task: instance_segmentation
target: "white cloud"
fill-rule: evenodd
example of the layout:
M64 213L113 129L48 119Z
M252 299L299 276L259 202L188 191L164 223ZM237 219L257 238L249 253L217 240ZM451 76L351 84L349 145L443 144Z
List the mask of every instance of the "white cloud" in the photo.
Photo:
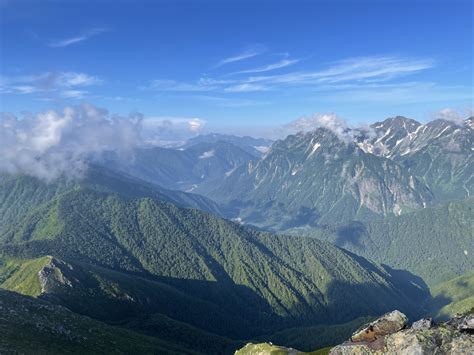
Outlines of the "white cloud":
M88 93L87 91L79 90L66 90L61 92L61 96L65 98L76 99L81 99L85 97Z
M102 80L98 78L84 73L68 72L64 72L57 75L58 84L62 86L72 87L73 86L88 86L100 84Z
M68 38L52 41L48 44L49 47L56 48L66 47L75 44L85 41L99 34L107 31L107 29L101 28L97 28L86 31L82 34Z
M416 73L433 67L434 63L432 60L377 56L370 57L352 58L336 62L328 68L323 70L306 72L292 72L278 75L256 76L248 78L248 82L278 85L319 85L327 83L362 82L385 81L399 76Z
M376 131L368 125L362 124L355 126L349 126L346 120L334 113L315 113L310 116L302 117L292 121L288 124L284 125L278 130L280 137L284 137L290 134L294 134L298 132L308 132L313 131L319 128L324 128L329 130L335 134L339 139L346 143L351 143L359 139L361 135L367 138L375 138L377 135Z
M121 153L127 152L141 142L140 136L142 116L138 115L132 115L128 117L122 117L111 115L105 110L89 105L82 105L74 107L67 107L62 111L49 111L38 114L20 118L10 114L1 114L0 119L0 171L13 174L22 173L50 181L62 176L73 177L81 176L87 166L88 159L99 156L103 152L112 150Z
M231 74L235 74L256 73L270 71L290 66L299 62L299 59L284 59L280 61L256 68L239 71Z
M245 50L240 53L230 57L224 59L219 62L216 66L217 67L227 64L240 61L254 57L259 55L265 52L266 50L265 46L260 45L256 45L252 47Z
M205 95L191 95L187 98L193 99L211 102L217 106L231 108L243 107L247 107L261 105L266 105L270 103L269 101L254 100L250 99L229 97L225 97Z
M34 86L26 85L20 85L16 86L13 86L11 87L12 89L20 94L29 94L37 92L37 90Z
M316 113L311 116L307 117L302 117L291 122L287 124L282 128L289 132L287 133L306 132L312 131L318 128L325 128L330 130L337 135L337 136L345 141L353 141L353 136L345 120L338 116L334 113Z
M143 120L143 127L142 136L145 143L160 146L169 146L167 147L183 145L186 140L199 134L203 129L206 123L204 120L194 117L145 117Z
M158 79L160 80L154 80L150 83L149 88L154 90L161 91L175 91L190 92L211 91L217 87L209 82L204 82L199 81L196 83L189 83L181 82L173 80L164 80Z
M246 92L263 91L268 90L268 88L262 85L256 84L245 83L237 85L228 87L223 90L226 92Z
M87 92L75 90L75 88L92 86L101 84L102 80L97 77L85 73L71 72L48 72L40 74L27 76L7 77L3 77L0 83L0 90L2 93L21 94L30 94L59 93L59 97L70 98L76 98L80 92L83 98Z
M204 122L201 120L197 118L193 118L188 121L188 124L190 131L195 132L199 132L203 127L204 126Z
M64 47L77 43L81 42L88 39L88 37L84 36L77 36L79 37L74 37L62 40L56 41L54 41L49 44L50 47Z
M472 97L471 88L462 86L445 86L430 82L405 82L401 83L380 83L332 85L324 85L313 89L318 93L314 96L314 100L340 104L347 103L382 103L399 105L402 104L418 104L423 103L432 105L437 102L450 102L469 101Z
M445 108L431 114L432 118L435 119L442 119L454 122L458 124L462 124L463 121L470 117L474 114L473 110L471 108L459 109L449 108Z
M171 80L153 80L149 88L162 91L202 92L209 91L233 93L283 89L289 87L319 89L324 89L331 91L347 88L348 85L357 86L362 89L376 85L394 83L393 79L411 74L415 74L433 67L434 61L427 59L408 58L385 56L374 56L370 57L351 58L334 62L325 69L314 71L291 72L274 75L253 75L241 78L232 79L212 78L202 78L195 82L188 83ZM257 68L231 73L224 76L265 72L289 66L299 61L285 58L282 61ZM397 83L401 86L405 84Z
M411 74L431 68L435 65L432 60L424 59L417 59L397 57L381 56L366 57L352 58L335 63L335 65L324 71L317 74L321 82L326 82L333 83L347 81L370 80L387 80L402 75Z

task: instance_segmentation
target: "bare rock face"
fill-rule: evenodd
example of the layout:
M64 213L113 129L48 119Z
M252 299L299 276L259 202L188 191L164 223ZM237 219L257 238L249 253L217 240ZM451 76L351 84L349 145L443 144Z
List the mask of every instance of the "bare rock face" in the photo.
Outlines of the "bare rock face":
M370 342L376 340L382 336L396 332L404 328L407 323L408 319L404 314L397 310L386 314L374 321L364 326L353 334L351 338L351 342L358 342L365 341Z
M78 282L78 280L71 276L73 268L71 265L61 260L49 256L49 261L38 273L38 278L41 286L42 294L47 293L56 288L66 287L73 288L74 284Z
M462 315L457 315L451 319L448 323L450 325L456 328L461 331L465 331L470 333L473 334L474 332L474 313L469 314L464 316Z
M411 328L417 330L430 329L433 325L433 323L432 318L423 318L413 323Z
M335 355L378 354L415 354L419 355L444 354L448 355L461 354L474 354L474 337L473 332L474 314L460 315L445 323L438 325L433 324L432 319L422 319L414 323L411 328L404 328L406 324L406 316L397 311L385 315L354 333L350 341L346 342L331 349L330 354Z

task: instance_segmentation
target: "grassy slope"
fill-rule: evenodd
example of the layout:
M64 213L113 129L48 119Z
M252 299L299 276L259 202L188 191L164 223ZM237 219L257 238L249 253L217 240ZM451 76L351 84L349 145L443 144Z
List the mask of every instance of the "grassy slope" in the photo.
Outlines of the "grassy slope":
M470 272L438 285L432 289L432 293L433 299L428 303L427 307L431 315L437 318L446 319L457 313L462 313L466 312L474 307L474 270L470 271Z
M0 267L0 286L3 288L20 293L24 295L35 297L41 295L41 286L38 277L38 271L42 269L51 259L48 257L41 257L41 258L29 260L6 260L1 262Z

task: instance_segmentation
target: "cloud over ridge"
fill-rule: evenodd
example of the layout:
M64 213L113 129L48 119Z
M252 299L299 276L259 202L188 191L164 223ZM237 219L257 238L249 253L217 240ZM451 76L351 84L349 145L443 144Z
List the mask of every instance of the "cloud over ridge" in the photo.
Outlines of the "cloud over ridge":
M19 118L11 114L1 114L0 119L0 173L23 174L34 176L47 181L51 181L61 176L72 177L80 177L86 169L88 159L99 156L106 151L112 150L121 153L125 153L140 143L140 135L142 116L138 114L122 117L109 114L107 110L85 104L80 106L68 107L61 111L52 110L30 116Z

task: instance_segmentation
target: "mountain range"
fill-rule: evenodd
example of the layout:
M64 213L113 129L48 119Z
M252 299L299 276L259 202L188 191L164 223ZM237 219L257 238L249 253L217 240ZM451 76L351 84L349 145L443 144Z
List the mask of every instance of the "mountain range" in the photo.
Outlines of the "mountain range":
M339 132L322 127L308 133L300 133L275 142L265 156L236 170L213 189L199 192L219 202L237 207L238 217L244 221L266 229L283 230L293 227L324 225L342 221L369 220L379 216L398 215L452 199L460 199L472 196L474 188L473 171L474 171L472 118L457 123L444 120L435 120L423 125L414 120L401 117L394 117L373 125L366 129L347 130Z
M195 192L204 187L210 188L230 174L240 166L258 157L248 152L250 149L244 149L226 141L219 140L214 142L202 141L179 149L155 147L136 149L131 160L124 160L120 157L112 153L106 156L105 160L98 163L109 168L159 185L169 189L180 190L188 192Z
M87 171L79 180L63 177L50 183L27 175L0 175L0 288L0 305L19 316L0 318L0 328L29 329L26 343L16 340L13 332L8 332L6 343L0 340L0 350L11 344L14 351L27 352L42 341L34 334L56 334L60 337L42 350L61 353L69 342L77 350L116 348L118 353L131 351L126 341L135 341L139 352L180 353L231 353L250 340L270 340L307 350L338 343L349 336L354 327L395 308L414 318L429 315L442 318L472 307L472 242L474 238L473 161L473 118L460 122L437 120L422 124L404 117L394 117L364 128L335 130L327 126L274 141L219 135L196 137L180 148L137 148L128 162L112 151L90 163ZM89 330L103 334L102 340ZM29 311L32 320L24 319Z

